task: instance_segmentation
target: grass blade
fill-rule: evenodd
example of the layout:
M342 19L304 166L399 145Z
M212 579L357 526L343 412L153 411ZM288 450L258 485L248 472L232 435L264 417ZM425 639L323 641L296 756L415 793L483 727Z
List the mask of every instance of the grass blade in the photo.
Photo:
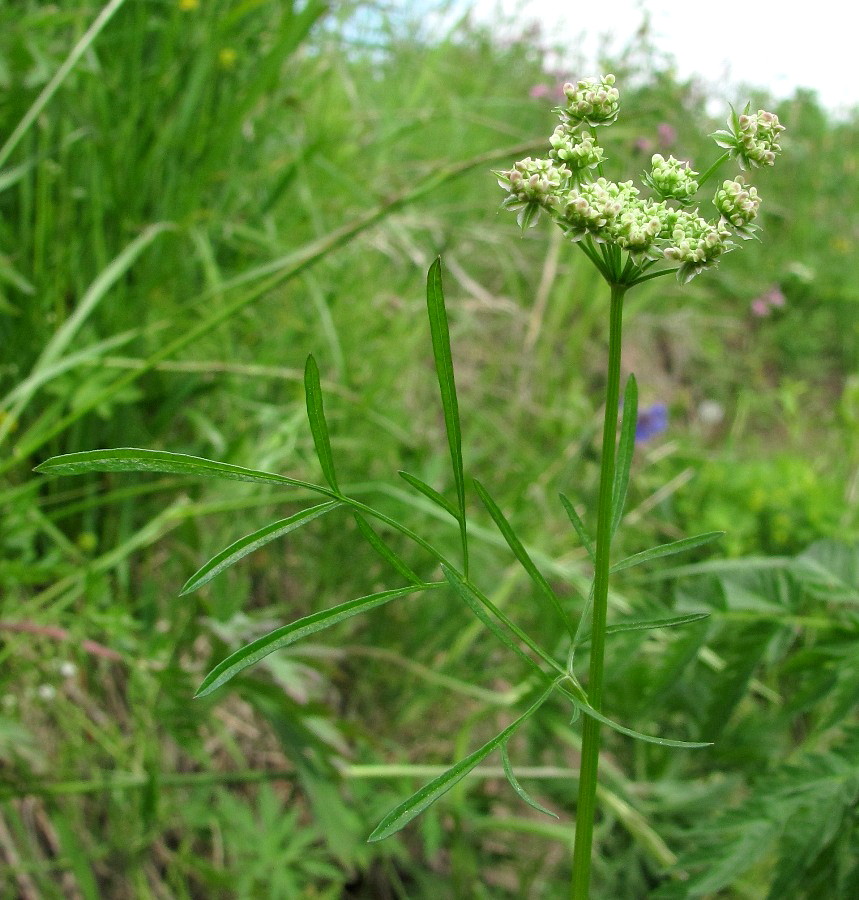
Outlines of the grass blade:
M180 597L201 587L210 581L222 571L263 546L297 529L343 504L333 501L303 510L289 517L267 525L235 542L213 557L188 579L180 592Z
M24 135L36 121L43 110L80 59L90 48L99 34L126 0L110 0L101 10L90 26L74 46L66 59L44 87L0 150L0 166L4 165Z
M464 564L464 574L468 576L468 553L465 508L465 488L461 440L461 432L447 316L444 299L441 272L441 261L437 258L430 267L427 278L427 306L429 317L434 359L440 390L455 484Z
M306 361L304 382L308 417L318 458L327 482L335 491L339 491L336 478L333 456L330 444L330 439L324 412L319 372L314 358L311 354Z
M465 758L419 790L403 803L387 814L368 838L368 842L375 842L383 840L399 831L452 788L494 750L508 740L524 722L540 709L555 688L554 683L532 706L509 726L476 751Z
M724 536L725 532L715 531L694 536L654 547L648 550L630 556L611 567L610 572L614 573L656 559L678 553L704 545Z
M555 818L560 819L557 815L546 808L532 798L530 796L521 785L516 778L512 769L507 748L507 744L505 741L500 748L502 763L506 778L516 794L528 805L538 811Z
M623 410L617 456L612 501L612 521L611 534L615 535L623 514L634 450L637 419L638 397L637 382L634 375L630 375L624 392Z
M35 467L34 471L46 474L66 475L93 472L122 472L141 471L192 475L250 482L256 482L296 486L327 494L332 493L323 487L284 476L179 453L133 448L120 448L101 450L85 451L53 457Z
M595 563L596 559L595 544L586 529L583 522L574 508L570 500L562 493L559 496L563 506L582 544L587 551L591 561Z
M422 480L411 474L404 471L399 471L398 474L412 487L450 514L455 519L459 520L459 513L455 505L433 488Z
M384 559L406 580L416 585L423 584L421 580L399 555L395 553L362 516L356 513L354 517L360 531L378 554Z
M474 484L476 490L498 528L514 555L542 594L557 613L572 638L574 634L572 625L559 599L548 582L533 562L524 546L518 538L501 510L490 496L482 484L475 479Z
M436 588L443 583L427 583L376 593L315 613L268 633L235 652L215 667L204 679L194 697L206 697L241 672L277 650L287 647L307 636L396 599L416 592Z

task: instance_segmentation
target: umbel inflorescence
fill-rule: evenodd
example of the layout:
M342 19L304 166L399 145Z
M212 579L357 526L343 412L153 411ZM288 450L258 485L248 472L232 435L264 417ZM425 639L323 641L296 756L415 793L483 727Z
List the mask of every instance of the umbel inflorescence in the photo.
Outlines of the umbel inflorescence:
M761 200L755 188L747 185L741 175L724 181L712 201L719 216L706 220L694 204L697 191L727 158L735 158L741 169L772 165L780 151L779 138L784 129L774 114L760 110L755 114L733 112L728 120L728 129L712 135L725 152L701 178L687 162L655 153L641 181L652 196L644 196L632 181L612 182L603 177L604 150L598 145L596 127L613 124L621 108L613 74L597 79L587 79L563 86L567 104L557 109L561 121L549 140L551 149L545 159L524 158L507 171L497 173L500 186L509 191L502 208L518 211L518 223L524 228L534 225L542 212L546 212L571 240L578 243L610 283L631 285L673 270L682 284L717 264L722 255L735 247L734 237L753 238ZM649 271L660 262L672 264L677 268Z

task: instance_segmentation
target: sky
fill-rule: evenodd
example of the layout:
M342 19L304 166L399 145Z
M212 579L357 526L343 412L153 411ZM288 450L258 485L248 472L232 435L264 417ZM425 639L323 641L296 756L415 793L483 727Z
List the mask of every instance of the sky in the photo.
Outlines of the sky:
M859 106L859 57L856 44L859 27L859 5L845 0L815 0L807 4L790 4L745 0L722 0L718 3L668 2L661 0L600 0L585 3L574 0L460 0L459 10L471 8L479 21L491 21L500 6L506 18L515 13L518 25L534 19L542 23L543 34L582 53L590 67L582 76L599 74L594 68L601 35L611 35L611 47L621 49L641 25L645 10L650 18L652 40L656 47L674 58L679 77L698 75L713 93L732 98L731 87L742 84L765 88L778 98L790 96L798 86L814 89L825 108L837 113Z

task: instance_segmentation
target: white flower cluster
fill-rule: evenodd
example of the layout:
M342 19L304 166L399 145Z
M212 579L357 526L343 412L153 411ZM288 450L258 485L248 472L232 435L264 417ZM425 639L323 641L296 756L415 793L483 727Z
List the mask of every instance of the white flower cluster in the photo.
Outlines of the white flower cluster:
M733 226L742 237L747 238L752 237L756 226L751 224L757 216L760 206L761 200L755 187L746 185L742 176L738 176L736 180L725 180L722 185L717 191L714 200L714 204L726 222Z
M694 177L699 174L692 170L688 162L678 160L671 156L666 160L661 154L654 154L651 161L652 172L644 175L643 180L665 200L672 199L682 203L688 202L697 191L699 186Z
M619 91L614 87L615 77L611 73L599 79L586 79L578 81L577 84L567 83L562 87L568 104L561 108L563 120L574 125L585 123L592 126L607 125L612 124L617 118L619 111Z
M780 124L778 118L775 114L760 109L756 114L750 114L748 105L743 113L738 116L733 109L727 121L728 130L716 131L713 136L719 146L729 150L736 159L743 170L749 167L772 166L782 149L779 143L779 139L785 127Z
M589 235L599 244L610 239L613 233L613 227L624 209L639 193L631 181L618 184L601 177L595 182L584 184L568 192L564 198L558 217L558 221L567 236L576 242Z
M656 195L656 199L642 199L632 181L612 182L601 175L604 154L594 135L583 126L608 125L617 119L620 98L612 74L597 80L585 80L564 87L568 105L558 109L562 123L552 133L547 160L526 158L507 171L497 173L499 185L509 191L502 207L518 211L518 222L523 228L535 224L541 211L546 211L573 242L580 242L607 280L633 284L655 261L664 260L677 265L677 278L684 283L705 269L717 264L722 255L733 248L732 236L752 237L761 201L755 188L746 185L742 177L724 181L713 201L720 217L712 222L701 217L698 209L688 210L699 187L698 175L687 162L655 153L643 181ZM777 141L783 129L775 115L762 111L750 116L748 109L741 115L729 118L730 132L719 132L713 137L744 165L769 165L781 148ZM626 265L618 254L604 251L601 259L593 244L609 244L630 255ZM713 165L702 180L716 171Z
M563 165L557 166L550 160L534 159L528 157L514 164L513 169L497 173L499 186L508 190L509 195L502 204L502 208L518 211L517 221L522 228L535 224L541 209L554 210L560 206L560 191L570 177L570 171Z
M671 238L671 245L664 249L664 258L680 263L678 278L684 284L705 269L715 264L720 256L732 247L730 239L731 233L721 221L717 223L709 222L698 215L697 210L693 213L681 210L676 220Z
M597 145L593 137L587 132L577 133L570 130L569 126L562 124L557 126L549 141L552 148L549 152L549 157L558 164L567 166L576 182L580 181L585 170L597 167L604 160L604 150Z

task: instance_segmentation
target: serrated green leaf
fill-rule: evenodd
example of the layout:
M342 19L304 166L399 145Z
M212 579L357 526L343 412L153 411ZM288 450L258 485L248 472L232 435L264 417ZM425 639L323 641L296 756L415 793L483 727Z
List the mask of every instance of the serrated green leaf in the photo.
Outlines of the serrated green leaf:
M404 596L418 592L439 587L442 583L428 583L420 585L413 585L403 588L375 593L310 615L273 631L241 648L217 665L204 679L195 695L197 698L207 696L245 669L278 650L286 647L309 635Z
M613 573L639 565L652 560L682 552L704 545L724 536L725 532L715 531L698 535L661 545L630 556L612 566L609 572Z
M563 506L582 544L587 551L591 560L595 563L596 559L596 553L594 543L577 512L575 510L572 503L562 492L559 496Z
M450 514L455 519L459 520L459 513L455 505L433 488L425 482L413 475L404 471L398 471L399 476L411 486L430 500Z
M213 557L188 579L180 592L180 596L187 594L203 586L223 571L254 551L284 535L301 527L316 518L343 505L335 500L300 511L292 516L267 525L235 542Z
M427 278L427 303L434 359L438 380L457 496L457 518L459 522L465 573L468 574L468 553L465 508L465 486L463 465L461 432L448 324L441 274L441 260L437 258L430 267Z
M569 633L573 637L573 628L555 592L533 562L524 546L518 538L503 513L480 482L475 479L474 486L481 500L513 553L538 589L557 613Z
M664 738L645 734L626 727L608 718L596 710L584 699L584 695L580 688L571 688L565 685L564 693L581 712L620 733L641 741L662 746L691 749L712 746L712 742L690 742Z
M380 841L398 832L451 789L495 749L509 739L526 720L536 713L549 697L554 689L554 683L531 707L510 725L480 748L453 766L440 776L430 782L385 816L369 837L368 842Z
M500 745L500 750L503 768L507 779L512 788L523 801L534 809L545 814L558 819L557 815L543 806L532 798L530 796L521 785L514 775L510 761L506 741Z
M626 385L623 403L623 410L618 448L612 497L612 518L611 535L615 534L621 520L625 503L634 451L638 403L638 395L637 382L634 375L630 375Z
M398 554L397 555L360 514L355 513L354 517L360 531L376 552L384 559L404 578L415 585L422 584L422 580L413 571Z
M317 455L326 480L335 491L339 491L337 483L333 455L331 450L330 439L324 412L320 378L318 368L313 356L309 355L306 362L304 381L308 417Z
M84 451L53 457L35 467L34 471L46 474L80 474L92 472L125 472L138 471L193 475L231 480L296 486L329 495L331 491L318 485L279 475L184 454L135 448L118 448L103 450Z

